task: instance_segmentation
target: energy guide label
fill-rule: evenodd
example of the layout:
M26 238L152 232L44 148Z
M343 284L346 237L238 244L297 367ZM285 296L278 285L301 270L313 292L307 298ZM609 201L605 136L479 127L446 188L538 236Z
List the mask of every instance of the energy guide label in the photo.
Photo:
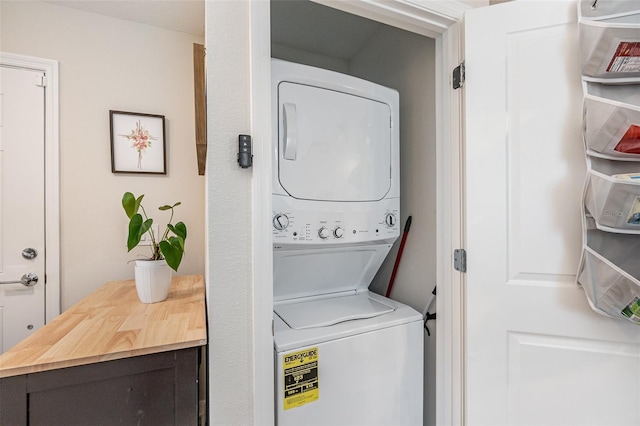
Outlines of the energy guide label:
M300 351L283 355L284 402L284 410L301 406L317 400L319 396L318 363L318 348L314 347Z

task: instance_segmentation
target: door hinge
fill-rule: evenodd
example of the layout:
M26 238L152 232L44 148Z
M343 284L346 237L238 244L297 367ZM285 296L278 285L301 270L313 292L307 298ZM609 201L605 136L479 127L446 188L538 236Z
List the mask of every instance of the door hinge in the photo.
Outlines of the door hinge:
M453 89L458 89L464 85L465 79L465 62L463 61L458 67L454 68L453 73L453 77L452 81Z
M47 87L47 80L45 75L40 75L36 77L36 81L35 82L37 87Z
M462 272L466 272L467 266L467 257L466 250L464 249L455 249L454 252L454 269L457 271Z

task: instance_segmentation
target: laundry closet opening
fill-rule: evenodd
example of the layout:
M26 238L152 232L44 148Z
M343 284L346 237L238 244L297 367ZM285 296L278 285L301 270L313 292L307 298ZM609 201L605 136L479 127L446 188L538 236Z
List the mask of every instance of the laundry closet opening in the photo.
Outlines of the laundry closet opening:
M435 40L430 38L308 1L271 0L271 57L278 59L308 65L354 76L397 90L400 97L400 146L401 230L405 225L409 215L413 218L390 298L409 305L422 314L436 284L436 67ZM424 368L424 425L435 425L436 413L435 383L436 371L435 323L431 320L428 324L431 335L425 335ZM369 287L372 291L384 295L387 289L401 240L399 238ZM429 312L435 311L435 302Z

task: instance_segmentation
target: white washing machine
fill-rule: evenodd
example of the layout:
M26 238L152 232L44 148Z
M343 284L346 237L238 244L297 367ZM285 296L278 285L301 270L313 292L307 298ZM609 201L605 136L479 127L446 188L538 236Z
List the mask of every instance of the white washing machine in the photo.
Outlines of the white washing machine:
M423 317L410 307L368 291L368 286L400 233L399 214L399 97L396 91L367 81L325 70L277 60L273 60L273 193L275 408L277 425L421 425L423 408Z

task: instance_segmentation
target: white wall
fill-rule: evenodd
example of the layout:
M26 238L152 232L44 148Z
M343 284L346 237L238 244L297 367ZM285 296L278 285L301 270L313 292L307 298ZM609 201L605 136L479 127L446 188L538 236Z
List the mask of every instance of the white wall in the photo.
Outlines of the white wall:
M133 278L133 264L127 262L146 250L127 253L125 232L127 220L120 204L122 194L127 191L146 195L144 205L157 224L169 219L163 212L157 212L156 206L180 201L184 204L177 209L175 219L186 222L189 232L185 256L179 274L204 273L204 178L197 175L195 147L192 43L203 43L202 37L85 12L44 2L3 0L0 4L0 50L11 53L58 60L60 73L61 271L62 308L66 309L109 280ZM168 172L166 176L153 176L112 174L110 160L109 109L165 115L166 121Z
M239 425L264 424L270 422L254 418L255 388L253 363L256 356L253 343L253 281L259 282L259 277L253 277L252 245L252 169L240 169L236 161L239 134L251 134L250 15L251 5L247 2L212 1L206 3L207 89L208 156L207 161L207 224L208 246L207 296L209 319L209 344L210 423L216 425Z
M298 49L287 46L275 44L271 44L271 57L288 61L307 65L342 73L349 74L349 63L348 61Z
M436 178L435 44L434 40L391 27L383 27L350 62L350 73L355 75L398 90L400 95L401 205L401 219L403 228L408 216L412 215L412 223L394 285L391 297L422 312L435 284L436 274ZM430 322L431 337L425 336L425 415L425 425L435 425L435 324ZM399 239L382 266L370 288L378 293L385 294L400 243Z

